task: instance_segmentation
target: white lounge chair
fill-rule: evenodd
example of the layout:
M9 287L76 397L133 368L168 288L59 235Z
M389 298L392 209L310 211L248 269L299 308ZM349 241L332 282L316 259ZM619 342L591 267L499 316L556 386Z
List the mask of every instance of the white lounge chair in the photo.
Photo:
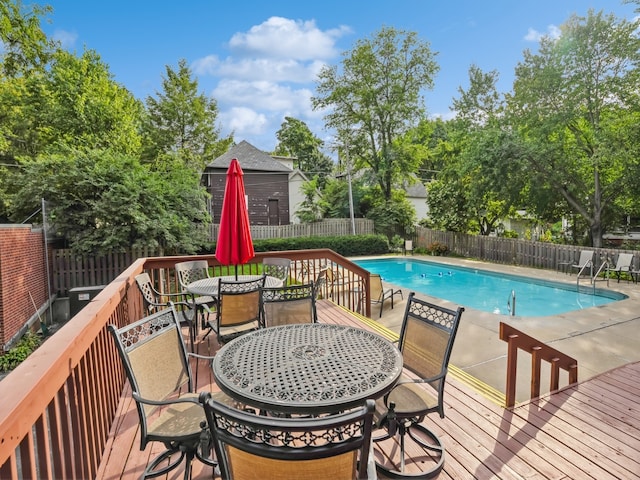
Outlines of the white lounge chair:
M633 261L634 255L629 253L619 253L617 258L615 267L606 269L608 274L615 272L619 284L620 281L621 273L624 272L631 273L633 266Z
M594 252L590 250L582 250L577 264L571 265L572 269L577 269L577 275L579 276L589 268L590 278L594 277L593 276L593 256Z

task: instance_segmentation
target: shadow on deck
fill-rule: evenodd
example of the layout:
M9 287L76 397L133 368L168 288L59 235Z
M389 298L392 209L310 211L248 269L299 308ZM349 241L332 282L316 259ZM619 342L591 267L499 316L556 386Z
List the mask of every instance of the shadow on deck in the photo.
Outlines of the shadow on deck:
M446 448L446 462L439 479L488 478L520 479L527 478L562 479L572 478L589 479L640 478L640 409L637 400L640 396L640 363L633 363L507 410L484 392L455 374L455 367L448 378L445 399L445 420L433 415L424 422L442 438ZM118 416L114 422L100 467L96 478L105 480L139 478L146 464L162 449L161 445L151 444L143 451L139 451L139 434L137 414L127 384L119 405ZM319 300L318 305L319 322L351 325L375 331L391 338L397 335L377 322L359 317L327 300ZM205 361L193 365L198 391L217 390L210 368ZM210 337L199 343L199 353L213 355L217 348L216 339ZM193 479L212 479L212 470L195 461ZM180 479L184 473L180 470L159 478ZM423 456L424 452L411 452Z

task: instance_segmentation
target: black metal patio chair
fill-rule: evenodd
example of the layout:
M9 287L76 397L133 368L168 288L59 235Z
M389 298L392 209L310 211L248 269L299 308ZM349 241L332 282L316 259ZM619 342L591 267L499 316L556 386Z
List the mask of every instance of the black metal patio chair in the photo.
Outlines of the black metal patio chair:
M370 447L374 400L368 400L364 406L338 414L300 418L273 417L248 413L241 410L230 408L212 399L207 392L200 396L212 435L222 478L226 480L246 480L259 478L285 480L348 480L368 478L367 472Z
M395 478L431 478L437 475L444 465L444 446L441 440L422 423L426 415L436 411L444 419L443 397L448 365L456 334L464 308L459 307L455 311L417 299L412 291L408 299L399 339L399 348L402 353L404 368L415 374L416 378L403 374L391 391L382 398L376 401L376 425L384 429L386 433L374 437L374 441L382 449L380 442L395 438L400 446L399 456L382 454L376 462L377 468L385 475ZM411 457L406 456L407 449L405 443L408 438L416 443L419 449L426 449L430 455L421 456L415 454L415 448ZM412 462L419 462L418 468L410 470L406 468L407 459Z

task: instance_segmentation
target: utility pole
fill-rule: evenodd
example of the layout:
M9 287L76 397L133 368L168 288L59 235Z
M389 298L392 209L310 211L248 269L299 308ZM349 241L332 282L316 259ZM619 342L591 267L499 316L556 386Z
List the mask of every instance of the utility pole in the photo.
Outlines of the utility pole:
M352 234L356 236L356 230L354 214L353 195L352 190L351 167L348 151L347 145L345 145L345 152L347 172L348 186L349 200L350 216L352 227Z

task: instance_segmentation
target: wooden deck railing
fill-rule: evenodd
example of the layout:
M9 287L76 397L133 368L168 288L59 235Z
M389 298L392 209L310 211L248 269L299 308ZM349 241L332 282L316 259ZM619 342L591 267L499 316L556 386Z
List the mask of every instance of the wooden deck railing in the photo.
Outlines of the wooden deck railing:
M119 328L144 316L142 300L134 276L146 270L165 289L175 289L176 282L174 264L182 260L205 259L222 274L233 273L234 267L220 266L213 255L146 258L137 259L82 310L63 326L25 361L2 380L0 399L0 479L55 479L60 478L91 479L95 477L117 409L125 378L116 350L108 334L107 325L115 323ZM368 272L332 251L320 250L260 253L247 265L238 268L244 273L257 272L259 263L267 256L283 256L294 260L292 274L300 281L313 280L322 265L329 265L344 277L363 287L357 293L363 298L368 298L369 284ZM355 305L361 300L350 295L337 295L334 289L334 300L348 307ZM330 285L324 287L323 295L331 296ZM364 302L366 315L370 316L369 302Z
M517 371L517 362L518 348L531 354L531 385L530 398L537 398L540 394L541 364L543 360L549 363L551 368L550 377L550 391L558 390L560 373L561 369L568 372L568 384L576 383L578 379L578 366L576 360L521 332L509 325L501 322L500 327L500 339L508 343L506 391L506 406L511 407L515 406Z

